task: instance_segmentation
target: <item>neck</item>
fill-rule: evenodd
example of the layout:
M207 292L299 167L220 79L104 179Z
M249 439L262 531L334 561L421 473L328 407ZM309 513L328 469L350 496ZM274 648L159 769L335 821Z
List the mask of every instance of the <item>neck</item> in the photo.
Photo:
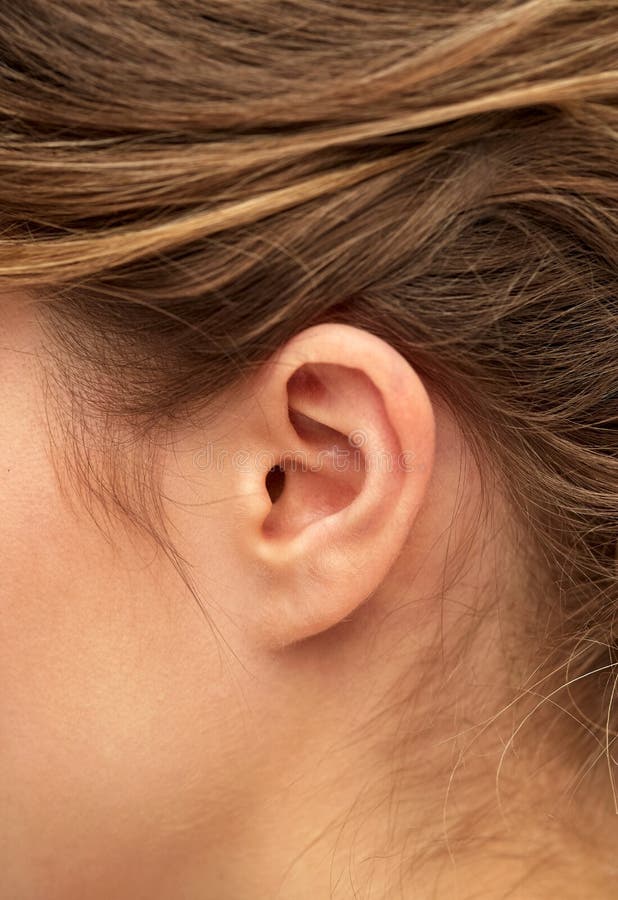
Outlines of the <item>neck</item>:
M310 900L323 897L333 900L450 897L460 900L500 900L506 896L538 900L590 896L602 900L615 896L608 862L612 852L596 838L609 832L566 797L567 776L554 767L539 772L539 760L513 753L502 767L499 794L496 790L496 775L514 723L499 720L480 732L454 728L455 714L420 714L408 704L358 726L353 710L337 731L326 708L319 716L325 727L319 739L300 733L298 743L289 750L286 765L264 763L255 792L228 822L217 847L213 846L207 870L196 874L197 896L206 900L236 900L240 897ZM566 824L575 818L575 807L579 815L577 829Z

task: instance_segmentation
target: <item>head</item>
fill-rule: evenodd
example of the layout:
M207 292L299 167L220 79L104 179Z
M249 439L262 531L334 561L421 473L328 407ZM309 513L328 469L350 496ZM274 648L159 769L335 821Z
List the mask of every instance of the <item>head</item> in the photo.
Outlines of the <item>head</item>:
M103 16L98 3L0 3L0 348L2 419L0 682L0 857L12 899L242 898L388 896L506 896L519 882L544 899L575 885L609 898L614 809L618 490L618 57L618 13L611 2L331 3L113 3Z

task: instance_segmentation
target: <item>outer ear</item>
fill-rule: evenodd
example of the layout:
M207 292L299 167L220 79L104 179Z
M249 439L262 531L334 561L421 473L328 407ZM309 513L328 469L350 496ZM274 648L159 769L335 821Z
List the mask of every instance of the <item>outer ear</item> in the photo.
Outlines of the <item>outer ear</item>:
M379 587L403 547L424 497L433 464L435 423L432 405L422 382L411 366L386 342L357 328L327 323L309 329L294 337L261 371L254 400L255 416L249 424L250 443L263 450L264 464L238 474L237 490L247 499L243 517L243 551L258 564L260 617L268 643L280 647L318 634L347 618Z

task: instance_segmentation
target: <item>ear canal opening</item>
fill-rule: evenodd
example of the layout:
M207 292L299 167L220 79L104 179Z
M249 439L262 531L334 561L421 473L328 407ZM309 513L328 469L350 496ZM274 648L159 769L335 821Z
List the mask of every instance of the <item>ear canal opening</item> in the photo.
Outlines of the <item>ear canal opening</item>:
M364 446L364 433L358 430L348 434L349 423L355 421L354 408L358 394L367 401L369 408L360 411L367 415L371 413L371 404L377 404L374 391L361 370L330 364L302 364L287 381L288 419L293 430L287 432L289 444L278 446L279 462L265 474L265 488L271 504L263 523L263 533L271 539L285 539L298 535L311 524L334 515L352 504L362 491L367 477L367 456ZM331 426L343 425L343 430Z
M282 467L278 465L274 465L269 471L266 476L266 488L272 504L275 504L282 494L285 486L285 473Z

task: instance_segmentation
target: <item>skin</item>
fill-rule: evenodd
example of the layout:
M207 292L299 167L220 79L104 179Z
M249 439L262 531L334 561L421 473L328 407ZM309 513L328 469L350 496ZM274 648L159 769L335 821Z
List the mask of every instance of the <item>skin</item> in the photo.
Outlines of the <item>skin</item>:
M590 816L582 806L575 830L567 796L570 770L562 758L540 768L537 754L547 722L528 728L515 761L507 755L499 801L495 791L496 770L517 718L501 715L537 662L524 643L530 563L497 482L481 504L481 476L451 415L407 363L382 341L355 329L330 324L306 331L285 346L254 380L174 430L157 449L158 488L168 528L203 608L160 547L119 513L99 510L64 468L66 433L50 412L48 360L35 309L14 294L2 300L0 355L3 462L0 577L2 593L0 624L0 862L6 896L14 900L141 900L206 900L413 897L552 897L611 896L611 851L600 841L584 840L606 817L599 797ZM315 471L287 469L283 494L273 504L265 485L269 467L301 452L311 461L324 451ZM363 467L334 464L331 448L350 449L349 435L357 435L364 460L409 457L407 465Z

